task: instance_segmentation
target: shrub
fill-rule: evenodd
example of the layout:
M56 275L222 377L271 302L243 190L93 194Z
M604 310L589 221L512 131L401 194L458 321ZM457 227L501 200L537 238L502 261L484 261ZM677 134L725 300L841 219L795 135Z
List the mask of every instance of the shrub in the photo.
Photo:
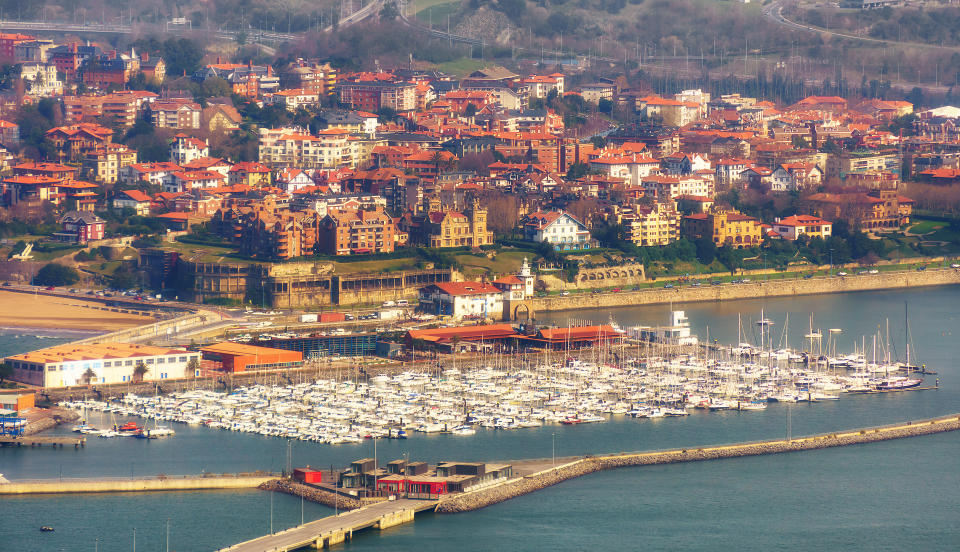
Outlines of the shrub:
M57 263L49 263L40 269L34 279L35 285L50 286L63 286L75 284L79 279L79 273L73 268Z

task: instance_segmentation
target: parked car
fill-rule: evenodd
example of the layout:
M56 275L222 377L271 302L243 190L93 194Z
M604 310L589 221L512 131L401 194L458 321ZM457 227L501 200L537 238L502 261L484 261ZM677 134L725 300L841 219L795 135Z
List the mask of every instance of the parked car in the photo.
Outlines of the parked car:
M633 291L638 291L640 290L640 286L634 286L630 289Z
M55 286L47 286L46 285L45 290L51 291L55 290Z
M699 287L701 286L701 282L699 281L694 281L690 283L691 287Z
M867 272L870 274L877 274L880 272L876 269L871 269ZM959 264L958 266L960 266Z
M565 290L561 292L560 295L565 297L570 295L570 292Z
M955 269L960 268L960 264L956 263L952 263L950 266L950 267Z
M718 280L712 280L710 283L710 285L714 286L721 285L722 283L722 281Z
M836 275L841 276L847 276L848 274L848 273L844 271L840 271L836 273L838 274Z
M927 267L925 266L920 266L915 270L919 271L923 271L927 269Z
M617 293L621 291L621 288L616 288L612 289L612 292Z
M666 289L670 289L674 288L674 285L668 283L663 286L665 290Z

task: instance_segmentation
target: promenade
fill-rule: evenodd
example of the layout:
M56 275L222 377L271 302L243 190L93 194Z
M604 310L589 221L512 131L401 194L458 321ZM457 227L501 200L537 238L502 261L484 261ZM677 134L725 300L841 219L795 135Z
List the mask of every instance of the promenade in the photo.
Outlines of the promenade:
M0 495L51 494L76 493L133 492L162 491L212 490L243 489L254 489L266 482L276 479L276 474L250 474L198 476L172 476L141 478L58 479L26 480L0 484Z

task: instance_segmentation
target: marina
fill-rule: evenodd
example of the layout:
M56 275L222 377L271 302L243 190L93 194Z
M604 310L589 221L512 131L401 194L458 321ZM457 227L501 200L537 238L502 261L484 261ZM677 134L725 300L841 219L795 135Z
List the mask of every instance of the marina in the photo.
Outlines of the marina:
M828 449L808 455L773 455L728 462L693 463L598 473L462 516L417 515L416 523L398 526L386 532L364 532L342 545L344 550L484 550L537 532L536 549L572 550L587 547L630 547L632 540L620 537L623 526L645 532L650 548L713 549L718 540L748 549L780 545L782 534L801 541L815 538L826 546L868 551L891 546L942 549L959 537L948 519L956 501L936 489L959 484L951 465L959 452L954 434L945 434L858 447ZM737 312L743 313L745 334L753 334L760 309L780 327L789 312L789 343L803 345L811 310L826 328L845 328L837 352L861 349L865 334L869 359L872 336L879 321L891 319L891 335L902 335L902 301L910 299L911 328L921 360L942 380L937 392L842 393L839 400L770 404L762 411L691 409L685 418L635 419L625 415L608 415L605 423L563 425L556 422L509 432L475 425L474 437L411 431L408 439L371 439L335 446L296 440L291 445L295 465L343 466L354 459L372 455L375 441L382 459L408 455L426 459L468 458L487 461L550 457L552 442L558 457L746 441L784 436L790 419L794 436L946 415L960 403L952 335L960 329L952 309L958 290L948 287L901 293L875 292L812 298L800 305L791 300L686 306L695 335L737 345ZM169 515L171 550L214 550L269 533L272 511L276 531L301 524L301 499L264 491L195 492L142 494L61 495L54 504L42 496L4 498L16 505L11 536L27 552L71 548L71 543L100 543L100 550L130 550L131 530L136 527L138 544L164 542L166 518L156 519L155 511ZM265 469L278 470L285 464L287 440L276 437L161 421L177 431L171 440L92 439L81 452L49 453L3 449L4 474L13 479L66 476L79 477ZM663 308L577 312L577 316L603 324L613 315L625 328L666 319ZM334 513L308 501L305 506L307 521ZM130 510L130 519L119 520L96 512ZM40 524L52 525L57 531L36 539ZM115 413L116 422L153 423ZM98 412L88 413L87 420L99 428ZM596 529L588 533L572 529L586 524ZM102 426L111 427L114 421L108 412ZM557 317L556 325L567 326L566 318ZM932 376L921 387L935 386ZM69 425L56 431L70 435ZM556 352L551 365L563 360ZM482 545L473 536L484 533Z
M338 379L321 378L278 386L253 385L226 392L200 389L155 396L126 395L112 400L67 401L59 406L80 411L82 416L135 416L152 421L152 429L131 423L109 429L83 424L74 431L106 437L133 436L151 438L175 435L170 422L334 445L362 443L366 439L406 439L433 432L468 438L479 430L522 430L551 424L576 425L607 422L613 415L644 419L687 417L692 410L756 412L766 410L768 404L835 401L846 395L922 389L923 380L912 375L908 344L904 362L895 358L889 338L873 336L869 354L864 346L854 353L838 354L833 330L825 346L810 317L806 350L791 350L785 333L778 347L772 334L775 322L762 314L756 323L760 335L756 345L743 340L742 330L735 345L699 347L683 312L676 311L666 329L627 328L616 342L599 343L573 357L573 350L512 355L492 353L458 369L455 356L425 372L403 372L394 375L370 373L366 370L345 370ZM629 334L646 336L644 340L627 340Z

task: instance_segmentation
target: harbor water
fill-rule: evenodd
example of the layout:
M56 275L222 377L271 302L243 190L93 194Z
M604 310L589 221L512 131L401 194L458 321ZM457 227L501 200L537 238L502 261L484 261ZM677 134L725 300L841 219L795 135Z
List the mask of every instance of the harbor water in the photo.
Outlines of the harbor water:
M487 550L499 547L517 550L648 549L805 549L815 546L858 550L953 549L960 540L956 519L960 501L951 490L960 488L959 435L946 434L814 452L620 470L595 474L476 512L452 516L422 515L414 523L382 532L364 532L343 547L352 550ZM737 314L741 319L740 340L751 341L759 314L774 320L773 339L777 347L789 312L789 346L801 349L812 312L814 329L843 328L837 351L851 352L878 331L888 332L903 355L905 301L909 306L913 360L940 374L926 376L925 386L941 381L938 390L844 396L841 400L790 405L791 434L796 435L897 422L960 412L960 370L955 362L960 321L955 313L960 286L895 292L869 292L756 301L683 305L697 335L728 344L738 339ZM0 535L3 550L132 550L134 527L142 550L164 550L168 517L171 550L212 550L270 532L271 504L275 531L301 522L301 500L257 491L9 497L0 499L5 516ZM617 416L605 423L504 430L481 429L472 437L417 433L406 440L379 440L376 453L381 462L407 455L418 460L501 460L550 457L555 442L557 456L736 442L785 436L788 406L774 404L762 412L696 412L684 418L639 419ZM91 439L86 449L0 449L0 470L8 479L136 476L283 469L287 458L287 440L175 423L176 437L167 440ZM292 442L292 463L325 469L374 454L373 441L351 446ZM562 326L574 320L606 323L611 317L623 326L665 324L670 307L637 307L550 314L549 319ZM3 355L50 344L48 339L40 344L0 337ZM307 503L302 511L306 520L328 515L333 510ZM41 524L55 527L53 533L38 533ZM89 420L98 426L97 412Z

